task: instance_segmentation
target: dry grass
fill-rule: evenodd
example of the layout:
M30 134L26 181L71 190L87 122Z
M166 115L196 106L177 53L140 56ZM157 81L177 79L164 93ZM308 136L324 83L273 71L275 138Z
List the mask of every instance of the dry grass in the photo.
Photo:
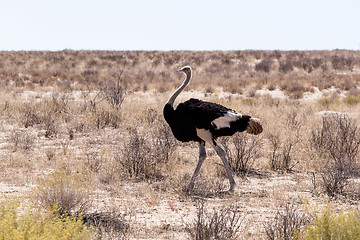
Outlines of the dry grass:
M291 197L320 205L328 200L328 193L338 208L350 205L359 196L348 192L358 181L359 157L357 153L359 138L356 124L359 120L359 103L360 59L359 52L338 50L309 52L291 51L168 52L99 52L77 51L47 52L0 52L0 135L2 139L0 155L0 192L5 196L23 195L27 199L26 186L42 186L36 179L46 179L50 172L66 169L66 177L83 176L90 188L91 203L63 210L76 212L79 208L87 214L92 225L97 227L97 237L176 239L197 237L187 232L201 208L193 202L195 198L206 198L209 209L217 208L222 211L208 213L202 227L206 232L209 227L208 222L226 212L237 214L235 210L226 207L236 202L247 222L236 236L246 239L264 239L267 235L263 226L271 219L284 217L282 209L292 214L285 203ZM186 191L187 184L197 162L198 148L196 144L176 142L162 117L162 106L172 92L181 82L181 77L174 70L186 64L192 65L195 77L187 90L179 96L179 101L194 97L216 102L261 119L265 133L254 137L241 134L222 140L234 171L240 175L236 177L237 186L234 195L221 194L228 184L221 161L213 150L208 149L208 157L203 166L192 193ZM323 140L334 153L326 152L318 142L323 132L321 111L347 112L347 120L330 126L341 145L333 145ZM351 167L352 173L340 190L331 195L325 185L333 183L328 171L339 161ZM76 193L84 196L65 181L63 191L49 193L45 188L39 200L42 205L60 203L59 196L66 200L78 199ZM353 141L341 134L343 123L347 126ZM62 181L53 181L55 187ZM338 158L345 155L347 160Z
M155 89L161 92L173 89L175 85L168 80L173 79L178 79L175 69L187 64L193 66L197 80L193 83L192 87L200 90L205 83L207 92L211 91L207 82L211 78L211 88L221 87L230 92L240 92L255 83L258 88L268 85L276 86L287 89L291 92L305 90L312 86L322 89L327 88L329 84L342 89L349 90L354 87L359 80L359 53L355 51L335 50L337 51L285 51L281 52L265 51L187 52L160 52L138 51L72 51L50 52L0 52L0 77L3 87L19 87L33 90L40 88L46 89L56 86L61 91L69 91L81 89L98 89L108 85L112 80L114 83L119 73L123 70L122 78L129 86L130 90L142 90ZM294 82L299 82L293 88Z

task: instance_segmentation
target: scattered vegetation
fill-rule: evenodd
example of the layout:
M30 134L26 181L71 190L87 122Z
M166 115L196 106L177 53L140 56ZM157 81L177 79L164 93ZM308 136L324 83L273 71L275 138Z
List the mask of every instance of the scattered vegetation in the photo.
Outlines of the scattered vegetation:
M293 239L297 239L301 231L305 225L309 223L309 217L305 214L300 211L298 205L294 204L294 200L293 199L287 202L283 210L278 210L273 220L264 225L267 239L271 240L280 239L289 240Z
M37 224L59 224L64 229L91 230L93 238L101 239L152 238L181 238L186 234L195 239L205 238L284 239L305 239L311 231L316 232L319 224L311 218L302 214L300 205L282 205L274 215L273 203L289 195L303 195L320 203L329 199L341 207L349 201L358 200L357 192L360 135L358 130L360 66L359 52L342 50L328 51L231 51L203 52L99 51L76 51L66 50L59 52L0 52L0 83L2 93L0 97L0 134L1 138L0 189L5 195L20 194L19 190L6 190L12 186L35 185L32 197L35 209L31 216ZM246 114L260 118L264 127L264 133L258 137L240 133L232 137L219 139L226 152L232 171L239 176L255 170L261 174L236 180L238 185L233 195L222 194L228 185L220 160L211 148L207 148L208 156L197 179L193 191L189 192L187 186L196 164L198 151L196 144L177 142L162 116L162 108L169 95L181 82L176 70L189 63L195 71L190 96L217 102ZM182 218L190 217L196 207L194 222L187 222L183 225L174 222L172 212ZM16 217L15 231L19 231L29 213L21 212ZM342 213L335 214L331 210L328 214L347 226L347 220L341 220ZM253 226L244 229L243 218L250 215ZM287 98L272 96L274 89L283 91ZM318 97L318 90L325 94L311 101L308 94L314 92ZM192 201L200 197L210 200L193 206ZM320 193L314 196L309 193L313 184ZM168 217L152 219L165 211L170 213ZM266 219L273 219L265 229L261 227ZM47 218L45 209L57 209ZM111 204L119 207L115 210L108 210ZM266 96L259 89L270 90ZM239 201L239 205L228 204L234 200ZM245 203L249 208L239 209ZM136 221L130 222L132 215ZM38 219L48 219L44 223Z
M285 138L287 139L281 140L280 134L273 134L269 133L268 135L268 139L270 143L271 153L270 151L269 159L270 167L272 170L279 171L284 171L291 172L296 165L298 163L293 161L293 151L294 147L298 144L299 140L297 137L292 137L292 136Z
M120 150L120 154L116 155L116 159L122 169L127 173L128 177L135 179L161 179L164 175L163 171L169 165L176 148L176 143L169 127L164 121L157 118L153 123L156 127L153 128L152 132L144 133L139 132L137 128L130 128L128 141L124 142L124 147Z
M358 105L360 102L360 96L350 96L346 98L345 98L344 102L349 105L351 106Z
M212 92L207 83L209 78L216 81L212 81L211 88L233 86L233 88L248 87L255 81L260 82L260 86L265 84L281 86L295 80L302 83L296 85L296 89L303 88L308 85L304 82L309 82L321 90L325 87L323 83L329 83L329 74L335 71L347 72L354 81L359 81L359 75L352 70L359 68L360 62L358 52L342 50L328 51L272 51L242 51L210 52L183 52L179 51L163 52L133 51L75 51L67 50L58 52L0 52L1 65L0 78L3 86L33 89L41 87L58 86L61 91L79 90L79 88L102 89L108 95L110 102L114 100L115 105L121 102L121 91L114 95L119 88L108 88L112 86L119 86L134 90L140 90L155 89L161 92L172 89L174 85L168 81L177 77L175 70L186 64L192 65L196 73L196 80L192 84L194 88L206 85L207 92ZM347 86L343 84L348 78L347 76L332 74L331 84L335 87L346 90ZM118 81L111 81L119 68L126 70L117 76L127 80L118 85ZM235 79L241 79L234 86ZM311 77L315 77L317 81L311 81ZM198 72L197 68L206 70Z
M95 232L91 234L97 239L128 239L130 230L130 224L128 220L126 220L124 214L120 213L117 211L109 211L105 212L97 212L84 214L82 217L83 222L88 226L92 227L93 232Z
M14 151L17 151L18 147L19 148L23 150L29 150L32 148L34 141L34 139L29 133L17 131L14 131L11 136L11 139L10 139L14 146Z
M312 130L311 139L312 144L319 158L321 158L324 162L322 169L322 184L325 191L329 196L334 196L343 192L343 190L347 183L347 180L352 176L358 172L358 154L360 143L360 133L357 125L355 121L345 114L330 113L322 116L322 122L320 126Z
M261 148L262 146L261 142L262 138L258 137L247 135L240 133L238 133L231 137L225 137L220 140L222 144L228 160L230 168L232 172L239 175L247 173L251 171L254 163L256 159L260 157Z
M192 239L236 239L241 230L244 218L243 214L239 212L240 208L234 205L223 207L218 210L214 208L211 212L208 208L204 200L198 200L196 203L196 207L197 211L195 220L186 226L186 231L188 232Z
M37 180L37 185L33 192L34 198L34 202L40 204L41 207L45 209L56 209L60 216L67 215L74 215L82 213L85 213L89 206L90 202L90 191L88 183L84 177L78 174L74 175L69 171L61 169L53 172L48 175L41 177Z

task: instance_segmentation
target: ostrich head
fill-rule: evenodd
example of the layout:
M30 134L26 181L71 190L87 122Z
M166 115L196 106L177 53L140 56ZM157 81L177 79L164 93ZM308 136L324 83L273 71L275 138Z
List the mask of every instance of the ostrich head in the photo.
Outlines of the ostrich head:
M183 67L176 72L183 72L188 75L191 74L191 67L189 66L185 66Z

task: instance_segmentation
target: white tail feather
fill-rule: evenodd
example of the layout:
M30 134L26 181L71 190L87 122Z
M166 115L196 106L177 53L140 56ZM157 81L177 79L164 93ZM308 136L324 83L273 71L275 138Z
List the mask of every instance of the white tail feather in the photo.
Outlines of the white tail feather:
M246 131L251 134L257 135L261 133L263 130L260 120L256 118L250 118L248 127L247 127Z

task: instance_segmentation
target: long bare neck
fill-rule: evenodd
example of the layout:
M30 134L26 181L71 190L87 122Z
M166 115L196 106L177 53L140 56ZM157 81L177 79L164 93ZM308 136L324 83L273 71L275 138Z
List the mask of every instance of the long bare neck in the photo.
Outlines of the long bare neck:
M189 83L191 79L191 74L192 76L191 72L187 73L186 74L186 78L179 88L172 94L167 102L167 104L169 104L173 107L174 102L176 98L184 89Z

